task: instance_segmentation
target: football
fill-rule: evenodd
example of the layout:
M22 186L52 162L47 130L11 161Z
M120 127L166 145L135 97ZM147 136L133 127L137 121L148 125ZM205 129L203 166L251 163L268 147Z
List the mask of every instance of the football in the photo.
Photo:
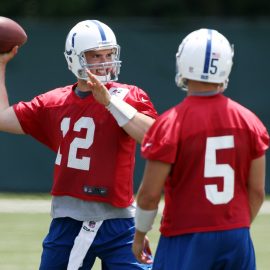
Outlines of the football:
M2 53L9 52L15 45L22 46L27 40L27 35L24 30L18 23L13 20L9 18L0 16L0 53Z

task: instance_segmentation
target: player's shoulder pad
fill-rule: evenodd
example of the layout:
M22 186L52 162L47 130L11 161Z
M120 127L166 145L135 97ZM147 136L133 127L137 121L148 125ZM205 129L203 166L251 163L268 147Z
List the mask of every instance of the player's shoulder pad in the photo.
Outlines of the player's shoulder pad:
M116 96L121 99L124 99L127 94L128 94L130 90L129 88L113 87L109 89L109 93L113 96Z

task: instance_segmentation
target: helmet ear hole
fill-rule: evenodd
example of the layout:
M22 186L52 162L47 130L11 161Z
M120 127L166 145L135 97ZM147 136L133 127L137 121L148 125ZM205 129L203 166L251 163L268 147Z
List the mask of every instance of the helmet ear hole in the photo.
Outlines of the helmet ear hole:
M78 23L71 29L66 39L65 50L64 54L69 68L78 79L88 80L88 78L85 69L89 67L85 60L84 52L92 50L103 50L113 48L115 56L112 58L111 65L116 67L114 71L115 76L104 76L105 82L113 80L117 80L120 72L121 61L120 60L120 47L117 43L116 38L113 32L110 27L103 23L99 21L95 20L87 20Z
M200 29L190 33L190 34L185 37L179 46L176 56L176 76L175 80L177 85L185 90L186 90L186 79L204 82L223 84L225 90L233 62L233 57L234 53L233 48L225 37L216 30L208 29Z

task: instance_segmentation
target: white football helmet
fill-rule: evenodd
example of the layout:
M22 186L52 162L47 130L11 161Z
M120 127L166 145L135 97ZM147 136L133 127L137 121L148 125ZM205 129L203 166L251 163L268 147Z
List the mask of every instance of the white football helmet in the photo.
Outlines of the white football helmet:
M77 24L72 28L67 36L66 40L65 49L64 55L68 64L68 68L73 72L75 76L79 79L87 80L88 78L86 71L87 69L91 71L92 70L103 69L105 76L95 76L102 82L114 81L118 80L118 75L120 72L121 61L119 61L120 55L120 47L117 43L116 38L112 30L105 24L99 21L95 20L85 20ZM105 49L113 49L114 52L112 61L103 63L95 64L87 64L84 52L94 50L103 50Z
M232 67L234 52L233 48L225 37L216 30L206 29L199 29L199 30L192 32L184 38L182 42L179 46L178 51L176 54L176 75L175 80L176 84L184 90L187 90L187 80L192 80L205 82L222 84L223 91L227 87L229 75Z

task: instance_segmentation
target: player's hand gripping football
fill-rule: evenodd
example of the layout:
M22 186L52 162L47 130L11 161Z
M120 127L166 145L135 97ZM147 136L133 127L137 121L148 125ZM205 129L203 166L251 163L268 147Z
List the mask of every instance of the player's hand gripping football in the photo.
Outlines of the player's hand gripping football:
M104 105L105 106L109 105L111 97L109 92L105 85L98 80L95 76L94 74L89 71L87 71L87 72L89 79L87 82L88 85L91 89L93 95L97 102Z
M15 46L10 52L0 53L0 64L6 65L17 53L18 51L18 46Z

